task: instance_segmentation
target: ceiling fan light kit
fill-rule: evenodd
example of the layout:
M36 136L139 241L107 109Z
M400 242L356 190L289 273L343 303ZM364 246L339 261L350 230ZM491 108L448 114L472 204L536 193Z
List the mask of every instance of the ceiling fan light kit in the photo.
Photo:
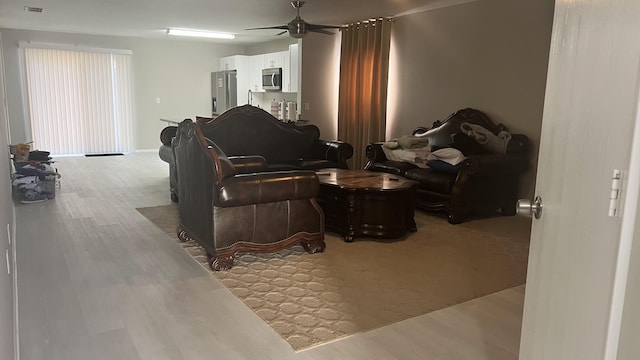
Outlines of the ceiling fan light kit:
M300 8L304 5L305 1L292 1L290 5L296 9L297 13L296 17L287 24L275 26L252 28L246 30L276 29L286 30L275 35L277 36L288 32L291 37L299 39L305 37L310 32L315 32L329 35L333 35L333 33L325 29L339 29L343 26L309 24L300 17Z
M200 30L185 29L171 28L167 28L167 34L177 36L198 37L204 38L227 39L234 39L236 35L228 33L215 32Z

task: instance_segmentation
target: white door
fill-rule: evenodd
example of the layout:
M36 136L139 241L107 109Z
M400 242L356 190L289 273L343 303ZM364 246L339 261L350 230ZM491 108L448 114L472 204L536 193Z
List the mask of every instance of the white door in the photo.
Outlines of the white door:
M520 360L596 360L616 358L628 263L637 206L640 135L635 135L639 89L640 39L640 0L556 0L539 158L536 194L544 200L542 218L533 221L520 354ZM624 169L626 206L621 217L608 217L613 169Z

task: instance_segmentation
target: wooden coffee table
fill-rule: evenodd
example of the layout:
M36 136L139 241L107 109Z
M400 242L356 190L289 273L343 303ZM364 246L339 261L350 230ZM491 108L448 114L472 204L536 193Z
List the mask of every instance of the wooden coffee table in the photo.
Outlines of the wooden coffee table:
M320 169L317 173L320 183L320 188L317 200L325 213L325 228L343 235L346 242L352 242L355 237L398 238L409 232L417 231L414 217L415 195L416 181L411 180L391 174L364 170L332 169Z

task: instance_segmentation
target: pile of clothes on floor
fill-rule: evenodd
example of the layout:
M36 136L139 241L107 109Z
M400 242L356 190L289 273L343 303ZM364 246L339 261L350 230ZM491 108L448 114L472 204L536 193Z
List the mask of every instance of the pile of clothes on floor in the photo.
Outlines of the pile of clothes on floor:
M46 201L54 198L60 175L57 170L51 164L51 157L49 157L49 152L43 151L30 151L27 159L21 159L18 157L14 157L15 172L12 176L12 185L19 193L21 198L20 203L34 203Z

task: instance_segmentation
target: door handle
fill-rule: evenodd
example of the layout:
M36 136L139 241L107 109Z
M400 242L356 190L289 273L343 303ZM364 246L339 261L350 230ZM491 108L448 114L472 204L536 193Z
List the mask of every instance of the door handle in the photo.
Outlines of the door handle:
M516 212L518 215L529 216L533 216L538 220L542 215L543 206L542 205L542 200L540 196L536 196L533 202L528 199L520 199L517 201Z

